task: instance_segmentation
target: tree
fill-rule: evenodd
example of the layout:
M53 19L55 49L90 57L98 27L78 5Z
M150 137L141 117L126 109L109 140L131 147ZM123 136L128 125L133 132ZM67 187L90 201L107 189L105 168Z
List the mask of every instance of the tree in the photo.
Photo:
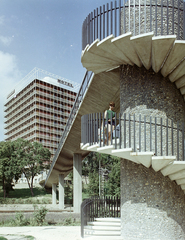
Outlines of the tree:
M107 190L107 194L119 196L120 192L120 158L111 155L95 153L96 152L92 152L83 160L82 169L82 174L89 177L89 183L87 189L89 195L98 195L99 193L99 168L101 168L104 173L106 173L105 179L106 183Z
M107 186L108 191L107 193L113 196L117 196L120 197L120 159L118 158L116 163L115 161L115 165L114 163L108 177Z
M49 162L50 162L51 153L48 149L44 148L42 144L37 142L30 142L21 138L14 141L14 146L15 150L13 156L17 163L21 171L25 176L27 180L28 185L30 189L32 196L34 196L33 189L33 181L34 177L42 171L49 168L50 166Z
M18 167L16 159L12 157L14 152L14 143L10 141L6 141L8 142L0 142L0 181L3 187L4 197L4 198L8 196L9 191L12 190L13 180L17 181L21 174L20 168Z

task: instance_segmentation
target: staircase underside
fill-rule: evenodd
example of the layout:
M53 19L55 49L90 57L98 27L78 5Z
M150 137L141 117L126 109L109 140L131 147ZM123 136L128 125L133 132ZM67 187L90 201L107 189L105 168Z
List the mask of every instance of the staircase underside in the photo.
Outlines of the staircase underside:
M176 40L176 35L158 36L154 36L154 33L152 32L132 37L132 34L129 32L117 37L111 35L100 41L98 39L93 42L90 46L88 44L82 52L81 59L82 64L87 70L92 71L96 74L103 72L109 71L122 65L133 65L135 64L139 67L144 66L148 70L151 66L155 73L161 71L161 73L164 77L169 76L169 80L172 82L175 82L176 86L180 91L185 100L185 40Z
M129 160L137 164L141 164L147 168L152 167L156 172L160 170L163 175L164 176L168 176L172 181L175 180L177 184L181 186L181 187L185 194L185 161L176 161L176 156L155 156L153 152L133 152L133 149L131 148L115 149L114 143L113 145L105 146L100 147L99 143L89 146L88 142L86 145L81 144L81 148L82 150L99 152L100 153L108 154L122 158Z

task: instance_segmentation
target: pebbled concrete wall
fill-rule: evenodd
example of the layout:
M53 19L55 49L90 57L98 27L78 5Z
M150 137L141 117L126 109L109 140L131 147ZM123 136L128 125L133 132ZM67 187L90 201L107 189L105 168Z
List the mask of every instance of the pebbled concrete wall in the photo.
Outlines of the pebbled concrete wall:
M174 0L174 13L173 10L173 0L151 0L153 1L147 0L130 0L125 3L125 7L122 11L122 18L121 29L122 33L131 32L134 36L145 33L151 32L153 31L155 36L164 35L171 35L175 34L179 39L183 39L183 0ZM172 24L174 21L174 25ZM145 6L146 3L146 8Z
M174 181L172 182L168 177L164 177L160 172L156 172L151 168L148 169L141 165L136 164L123 158L121 161L121 205L122 227L122 236L124 240L136 240L185 240L185 196L180 187Z
M171 181L168 177L164 177L160 172L155 172L152 168L148 168L123 159L121 162L121 196L122 236L124 240L180 240L185 239L185 197L184 193L176 183ZM168 78L164 78L160 73L154 73L152 69L147 70L143 67L131 66L123 66L121 70L120 83L120 110L122 118L127 113L139 115L140 114L147 116L167 118L175 123L185 120L185 104L180 91L176 88L175 84L170 82ZM176 145L176 138L174 138L174 145ZM138 135L138 127L135 134ZM160 131L159 136L160 139Z

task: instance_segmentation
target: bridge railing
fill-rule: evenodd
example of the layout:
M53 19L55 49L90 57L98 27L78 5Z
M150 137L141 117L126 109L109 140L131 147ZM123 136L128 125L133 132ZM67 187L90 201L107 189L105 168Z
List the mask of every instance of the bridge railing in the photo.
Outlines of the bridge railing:
M108 145L114 145L116 149L127 148L131 148L135 152L153 152L157 156L176 156L177 160L185 161L184 139L185 135L184 128L184 122L175 122L169 119L151 116L145 116L138 114L131 115L125 113L122 117L115 115L115 119L111 118L107 126L108 118L104 119L104 113L93 113L82 116L81 121L81 141L83 145L87 144L92 145L97 144L101 147ZM112 133L108 142L108 131ZM108 128L109 125L109 131Z
M74 120L75 120L75 116L77 113L79 109L80 105L82 102L86 92L88 88L88 86L93 75L93 72L87 71L86 71L85 75L78 93L75 100L74 104L68 119L62 135L57 149L53 158L51 166L45 182L45 185L57 160L64 143L67 136L69 132Z
M176 35L178 39L185 39L185 2L182 0L118 0L99 7L89 14L84 21L82 27L82 49L84 49L87 44L91 44L94 40L98 39L101 40L108 36L112 34L116 37L127 32L132 32L133 36L144 33L151 32L153 31L155 36L162 35Z
M81 237L84 238L84 228L87 224L88 222L93 221L96 219L94 218L99 218L114 217L112 218L120 217L120 199L117 197L112 196L100 198L99 196L96 196L89 199L84 200L81 205Z

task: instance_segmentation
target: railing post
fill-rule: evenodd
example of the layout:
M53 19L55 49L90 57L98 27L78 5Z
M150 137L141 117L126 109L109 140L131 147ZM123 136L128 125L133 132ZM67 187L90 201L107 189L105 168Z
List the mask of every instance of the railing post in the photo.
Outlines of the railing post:
M166 156L168 156L168 117L166 120Z
M155 117L155 154L157 157L157 117Z
M161 119L161 156L163 156L163 142L162 129L162 117Z
M115 112L115 124L114 128L115 134L115 149L117 149L117 114Z
M134 137L134 149L133 147L135 153L136 151L136 145L135 132L135 113L133 117L133 121L134 127L133 125Z
M179 160L179 121L177 121L177 160Z

